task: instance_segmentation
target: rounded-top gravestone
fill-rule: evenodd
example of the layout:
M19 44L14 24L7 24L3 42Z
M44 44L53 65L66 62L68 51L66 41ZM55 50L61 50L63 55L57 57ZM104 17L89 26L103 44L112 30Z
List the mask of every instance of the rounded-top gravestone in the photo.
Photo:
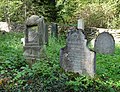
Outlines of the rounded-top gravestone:
M115 42L113 36L107 32L102 32L104 33L99 34L95 41L94 48L95 52L103 54L113 54L115 49Z
M38 24L39 20L39 16L35 15L33 15L27 19L26 24L28 26L33 26Z

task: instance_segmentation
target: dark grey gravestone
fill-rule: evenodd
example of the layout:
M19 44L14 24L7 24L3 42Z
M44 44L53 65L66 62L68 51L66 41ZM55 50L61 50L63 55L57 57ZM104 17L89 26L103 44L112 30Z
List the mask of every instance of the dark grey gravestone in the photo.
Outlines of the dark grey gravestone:
M87 46L86 47L86 42L87 42L84 35L81 31L82 30L73 30L68 33L67 41L67 45L63 48L61 48L60 53L60 64L62 68L66 71L73 72L81 74L89 75L89 76L93 77L95 73L95 53L89 50Z
M45 43L47 46L48 42L48 25L46 24L44 25L45 37Z
M113 54L115 50L115 42L113 36L107 32L102 32L104 33L100 33L96 39L95 41L94 48L95 52L103 54Z
M45 36L44 23L45 25L44 21L44 17L41 17L39 20L38 29L40 30L39 33L40 37L39 38L39 44L43 46L45 43Z
M51 26L51 35L54 37L58 37L58 28L57 23L52 23Z

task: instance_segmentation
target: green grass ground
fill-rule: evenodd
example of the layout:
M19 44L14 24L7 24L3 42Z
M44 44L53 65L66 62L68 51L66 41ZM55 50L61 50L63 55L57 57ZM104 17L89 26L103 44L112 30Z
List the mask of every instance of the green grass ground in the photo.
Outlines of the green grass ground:
M20 41L20 40L23 36L23 33L7 33L4 35L0 33L0 92L6 92L4 91L13 92L40 92L89 92L120 92L120 45L116 45L115 54L111 55L105 55L97 54L96 57L96 74L95 78L91 79L93 78L85 77L84 75L80 75L72 73L66 73L60 68L59 61L59 52L60 48L65 46L65 42L64 37L61 38L56 40L52 38L49 39L49 46L46 46L45 55L41 60L42 61L36 61L36 62L31 69L28 66L22 54L23 54L23 47Z

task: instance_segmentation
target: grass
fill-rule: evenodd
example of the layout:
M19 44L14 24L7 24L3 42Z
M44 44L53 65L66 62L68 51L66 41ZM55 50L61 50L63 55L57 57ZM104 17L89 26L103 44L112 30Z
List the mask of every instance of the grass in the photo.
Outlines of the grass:
M46 46L45 55L40 61L36 61L36 63L32 66L31 70L25 62L25 60L22 54L23 54L23 47L20 41L20 40L23 36L23 33L6 33L5 35L1 34L0 35L0 85L0 91L2 92L6 91L13 92L31 92L29 91L36 92L57 92L55 91L62 92L79 92L77 91L84 92L120 92L120 45L116 45L116 47L115 54L111 55L107 55L97 54L96 57L96 74L95 78L92 79L83 75L80 75L72 73L66 73L60 68L59 61L59 49L65 46L65 42L64 37L60 37L60 39L56 39L52 38L49 39L49 44L50 45Z

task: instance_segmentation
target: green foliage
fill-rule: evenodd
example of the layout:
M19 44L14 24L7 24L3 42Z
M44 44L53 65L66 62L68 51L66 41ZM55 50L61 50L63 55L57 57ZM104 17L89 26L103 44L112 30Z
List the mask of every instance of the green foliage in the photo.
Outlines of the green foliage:
M34 8L35 14L42 15L43 15L48 22L68 22L68 19L70 19L72 15L73 15L76 10L76 9L78 6L78 0L50 0L52 1L48 0L43 0L45 1L38 0L40 1L36 0L32 0L32 3L34 4L32 4Z
M44 16L47 21L50 22L64 22L69 20L74 13L76 9L78 4L78 0L69 0L71 1L63 0L50 0L52 1L48 0L43 0L45 1L37 0L23 0L25 1L21 0L3 0L2 2L1 0L0 7L1 7L0 10L0 15L1 19L0 20L5 21L7 20L5 19L8 19L13 22L24 22L26 18L27 17L32 16L30 15L36 14L40 16L40 15Z
M85 21L85 25L91 27L96 27L111 28L119 28L118 22L120 21L115 18L117 18L116 15L116 8L117 10L116 5L118 4L114 3L114 4L111 2L104 2L102 3L95 3L84 5L86 6L81 5L81 6L77 12L76 16L80 16L79 17L84 19Z
M67 73L62 70L59 65L59 52L60 48L65 46L65 40L64 36L62 36L58 39L53 38L49 38L49 44L46 48L45 52L46 54L40 61L36 61L35 65L34 63L32 67L33 68L29 68L24 59L22 55L22 46L20 42L20 38L24 35L21 33L6 33L5 35L1 34L0 35L0 54L1 52L0 61L0 65L1 63L0 70L0 91L20 92L31 92L29 91L36 92L119 92L120 90L120 78L119 76L120 72L119 67L120 69L120 56L119 58L120 45L116 46L116 51L114 55L105 55L97 54L97 58L96 63L97 67L95 78L85 77L87 76L71 73Z
M4 87L4 88L8 89L10 88L6 85L4 83L5 79L4 81L4 78L7 79L5 78L9 79L6 84L9 83L7 84L11 83L11 85L12 85L14 77L16 76L17 72L22 71L20 70L21 66L25 66L25 62L22 55L22 45L20 41L21 36L22 37L21 33L9 33L1 34L0 32L0 44L1 42L0 47L0 79L3 79L3 83L1 83L5 85L3 85Z
M1 21L14 22L18 22L25 23L23 22L27 19L26 18L34 14L41 16L41 15L44 16L47 22L55 22L67 24L70 23L74 23L76 24L78 18L82 18L85 19L85 25L90 27L92 26L96 27L113 28L119 28L120 22L120 1L118 0L80 0L43 0L45 1L39 0L0 0L0 19Z
M108 80L112 80L111 79L114 81L119 81L120 79L119 75L120 73L120 69L119 71L120 65L119 66L120 61L119 60L120 58L118 52L119 54L119 50L120 49L116 48L116 51L114 55L99 55L97 58L97 70L98 68L97 74L105 76L107 76Z
M23 10L24 6L24 3L20 0L4 0L0 1L1 2L0 5L0 15L1 19L0 20L2 21L6 21L6 19L8 23L8 21L17 22L15 21L20 22L22 21L23 23L24 19L24 8Z
M63 23L68 23L72 22L70 21L72 17L75 13L76 12L79 5L79 0L66 0L64 3L60 2L62 0L59 0L57 4L59 9L60 8L62 9L59 11L58 16L59 14L58 19L60 23L62 22ZM61 7L62 7L63 8L61 8Z

